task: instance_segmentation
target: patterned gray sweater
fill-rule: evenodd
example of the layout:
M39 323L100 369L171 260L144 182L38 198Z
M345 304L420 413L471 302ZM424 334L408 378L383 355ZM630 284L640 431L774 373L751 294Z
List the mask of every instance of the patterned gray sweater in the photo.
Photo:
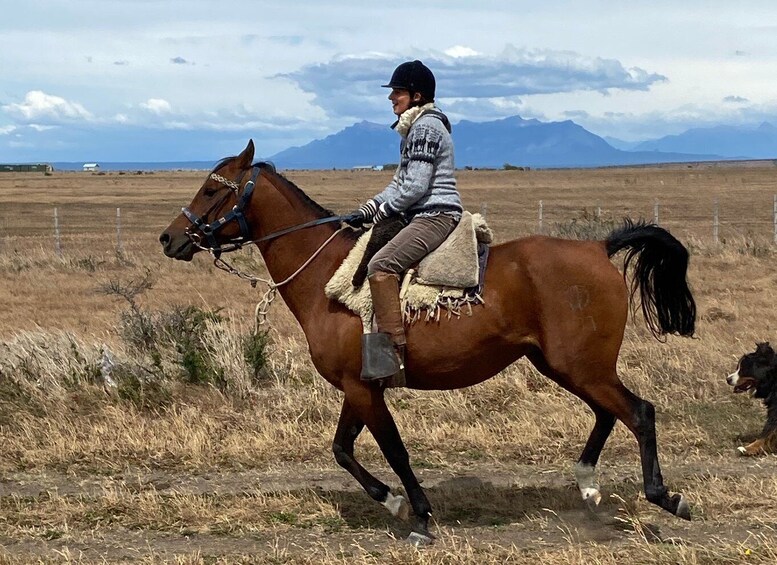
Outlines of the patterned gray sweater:
M443 212L460 214L463 209L460 197L456 187L453 144L450 133L450 125L445 115L437 111L426 111L411 126L406 137L403 137L400 148L400 162L392 180L386 188L372 199L379 205L385 204L388 212L397 213L403 212L411 219L417 214L425 215Z

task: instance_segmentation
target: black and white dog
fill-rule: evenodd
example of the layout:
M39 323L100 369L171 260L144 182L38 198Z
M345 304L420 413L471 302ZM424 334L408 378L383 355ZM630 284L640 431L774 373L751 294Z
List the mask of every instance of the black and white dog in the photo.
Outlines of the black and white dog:
M734 392L739 393L752 390L753 397L762 399L767 408L767 420L762 432L756 440L744 447L740 446L738 450L741 455L751 456L769 453L777 453L777 355L769 343L757 343L755 352L743 355L738 363L736 371L727 377L727 383L734 387Z

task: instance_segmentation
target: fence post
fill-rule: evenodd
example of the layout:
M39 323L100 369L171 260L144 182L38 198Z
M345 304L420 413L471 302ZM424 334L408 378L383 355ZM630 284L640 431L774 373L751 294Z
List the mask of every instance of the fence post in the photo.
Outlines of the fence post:
M118 254L122 253L121 225L121 216L120 207L116 207L116 219L117 245L116 250Z
M538 228L538 233L542 235L543 229L543 202L541 199L539 202L539 207Z
M62 256L61 242L59 224L58 215L58 211L56 207L54 209L54 225L55 247L55 252L58 257Z
M657 199L656 199L654 203L654 216L653 223L657 225L659 224L659 203Z
M713 231L713 239L716 246L719 242L719 205L718 198L715 198L714 203Z
M775 194L773 198L773 216L774 236L774 243L777 244L777 194Z
M483 202L481 205L480 213L485 220L485 217L486 219L488 206L486 202Z

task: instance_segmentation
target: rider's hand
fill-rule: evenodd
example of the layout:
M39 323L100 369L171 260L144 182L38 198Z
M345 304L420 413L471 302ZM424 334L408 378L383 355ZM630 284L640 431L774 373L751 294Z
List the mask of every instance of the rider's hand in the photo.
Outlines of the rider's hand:
M365 217L362 213L357 210L341 217L342 222L354 228L358 229L362 228L367 221Z
M343 221L349 225L356 228L361 228L366 223L372 223L379 210L377 203L371 199L364 203L356 210L343 217Z

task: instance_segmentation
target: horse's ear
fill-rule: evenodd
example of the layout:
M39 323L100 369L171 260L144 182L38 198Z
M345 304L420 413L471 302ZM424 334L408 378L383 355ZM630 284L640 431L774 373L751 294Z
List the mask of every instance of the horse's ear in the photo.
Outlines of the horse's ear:
M254 144L252 139L249 139L248 143L246 147L241 153L238 157L239 168L244 169L250 167L253 162L254 155L255 149Z

